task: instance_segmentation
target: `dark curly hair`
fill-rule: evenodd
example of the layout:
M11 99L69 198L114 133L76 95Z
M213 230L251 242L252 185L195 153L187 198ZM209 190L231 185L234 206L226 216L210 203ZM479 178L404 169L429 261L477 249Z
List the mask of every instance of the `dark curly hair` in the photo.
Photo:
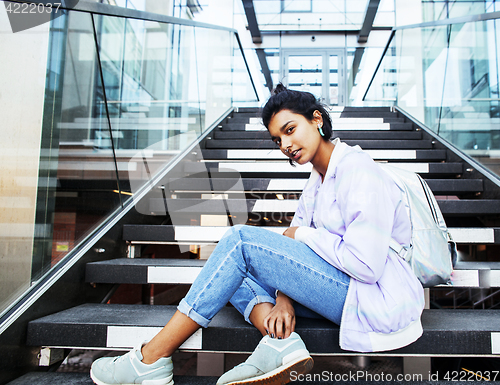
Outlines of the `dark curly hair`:
M282 83L279 83L273 91L272 95L262 109L262 120L265 127L268 128L270 121L274 115L283 110L288 110L294 113L304 116L307 120L312 121L314 118L313 112L317 110L321 113L323 121L322 129L324 133L323 139L326 141L330 140L333 132L331 119L329 113L326 111L325 106L318 101L312 93L292 90L287 89Z

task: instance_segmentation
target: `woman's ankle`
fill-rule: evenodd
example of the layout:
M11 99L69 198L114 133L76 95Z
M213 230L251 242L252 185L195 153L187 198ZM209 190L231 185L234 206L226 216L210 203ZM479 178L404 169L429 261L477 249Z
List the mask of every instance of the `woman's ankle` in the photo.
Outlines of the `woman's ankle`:
M145 364L149 365L155 363L158 359L166 357L167 356L161 355L163 354L156 353L149 348L148 345L144 345L141 349L142 360L141 361Z

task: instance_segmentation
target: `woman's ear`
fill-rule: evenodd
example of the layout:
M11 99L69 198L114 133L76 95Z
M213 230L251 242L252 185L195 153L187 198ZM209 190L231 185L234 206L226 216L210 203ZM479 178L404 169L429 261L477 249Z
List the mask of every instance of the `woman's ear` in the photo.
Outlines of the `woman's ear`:
M320 123L322 127L323 123L323 118L321 112L319 110L315 110L313 113L313 120L315 123L316 124Z

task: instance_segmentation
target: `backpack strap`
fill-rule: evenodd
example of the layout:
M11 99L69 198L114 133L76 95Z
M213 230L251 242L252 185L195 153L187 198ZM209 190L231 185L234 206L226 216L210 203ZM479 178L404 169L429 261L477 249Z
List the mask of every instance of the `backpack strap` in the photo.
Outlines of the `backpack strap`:
M407 256L409 249L404 246L403 246L396 241L392 237L389 244L390 249L391 249L398 254L399 257L406 261L405 257Z

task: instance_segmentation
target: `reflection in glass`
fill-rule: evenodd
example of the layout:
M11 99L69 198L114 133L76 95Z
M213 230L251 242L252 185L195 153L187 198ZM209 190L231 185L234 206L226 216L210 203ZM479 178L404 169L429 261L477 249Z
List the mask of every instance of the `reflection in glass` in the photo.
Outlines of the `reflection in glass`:
M341 86L339 83L339 71L340 67L339 65L340 59L338 55L330 55L329 58L329 104L333 106L337 106L340 104L339 97L340 93L339 90Z
M235 93L241 101L256 100L255 88L249 86L249 75L233 31L99 15L74 10L36 29L18 34L12 34L4 7L0 6L0 47L5 54L0 75L4 87L1 91L3 120L14 130L2 132L2 182L0 186L1 244L0 257L0 313L16 301L32 284L58 263L71 256L75 249L128 204L136 191L141 190L179 154L195 143L202 133L231 109ZM21 90L32 90L27 97Z
M391 84L397 105L416 119L500 176L500 137L499 74L498 19L482 21L410 28L396 30L395 34L366 95L365 101L386 101L386 91L385 84Z
M323 66L323 56L311 55L302 55L300 56L290 55L288 61L288 86L290 89L310 92L318 98L322 98L323 72L322 70Z
M45 92L46 73L49 80L54 80L54 76L60 69L59 65L47 68L47 55L49 48L50 24L46 23L22 32L13 33L6 10L6 6L16 3L0 3L0 49L2 56L0 63L0 114L2 118L2 128L0 132L0 307L0 314L20 295L31 286L33 234L44 234L45 228L35 225L39 168L50 169L50 164L40 164L41 127ZM54 39L62 38L61 34L55 33ZM39 183L50 183L46 179ZM61 16L58 21L62 23Z
M89 234L98 224L121 204L111 141L111 133L104 106L104 94L96 54L91 16L85 13L71 12L67 17L54 20L53 28L57 29L59 23L67 22L68 27L67 32L51 35L52 53L49 58L49 68L53 68L52 75L55 81L47 81L44 120L42 131L42 149L40 164L49 166L41 167L36 220L36 226L44 231L35 233L33 253L32 279L36 280L46 271L65 256L77 244ZM119 58L114 56L114 63L119 63Z

